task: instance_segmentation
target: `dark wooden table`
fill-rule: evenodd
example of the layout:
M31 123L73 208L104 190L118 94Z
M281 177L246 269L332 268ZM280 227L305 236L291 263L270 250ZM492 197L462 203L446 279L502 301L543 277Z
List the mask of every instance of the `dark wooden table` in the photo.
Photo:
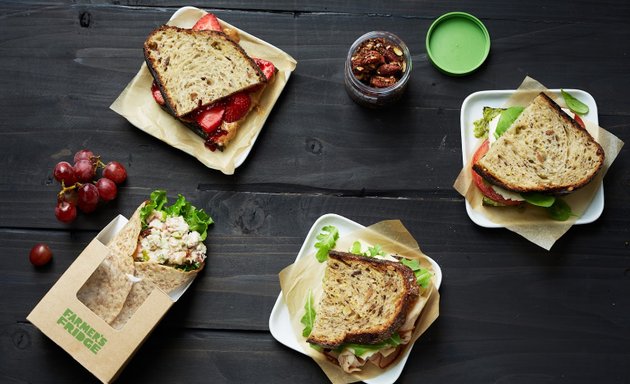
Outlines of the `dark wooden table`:
M598 103L600 124L626 142L630 141L630 3L623 1L456 2L452 1L388 2L369 0L361 2L224 1L193 3L288 52L299 63L246 162L231 177L209 169L191 157L138 130L108 108L136 72L142 61L141 44L150 30L165 22L181 4L173 1L48 1L5 1L0 4L0 204L0 382L66 383L95 382L95 378L24 318L104 224L120 213L127 216L155 188L166 188L171 196L181 192L216 220L208 235L208 266L184 297L174 306L120 376L119 383L170 382L326 382L326 377L312 360L276 342L268 330L269 315L280 290L277 273L293 261L311 224L324 213L334 212L366 225L386 219L401 219L426 253L440 263L444 274L440 317L416 344L399 382L446 383L630 383L630 159L624 149L605 178L605 210L593 224L575 226L548 252L506 229L484 229L473 224L465 212L464 200L451 186L461 167L460 108L465 97L475 91L516 88L527 74L551 88L580 88L592 94ZM363 33L375 29L392 31L406 41L413 55L413 72L405 99L390 110L377 112L360 108L349 99L343 87L343 63L350 44ZM51 168L83 147L124 164L130 174L117 200L67 226L54 217L56 187ZM471 12L486 24L492 39L491 53L484 67L460 79L441 74L428 62L424 42L429 24L441 14L457 10ZM34 269L28 261L28 251L36 242L49 243L55 259L48 268Z

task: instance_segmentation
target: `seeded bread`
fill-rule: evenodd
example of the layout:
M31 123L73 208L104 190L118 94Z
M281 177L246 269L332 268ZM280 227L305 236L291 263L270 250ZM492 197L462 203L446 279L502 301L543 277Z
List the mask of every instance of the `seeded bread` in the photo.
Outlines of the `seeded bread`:
M144 43L144 54L146 63L160 89L167 106L175 117L180 118L200 107L212 104L219 100L238 92L244 91L266 83L266 77L256 64L241 47L222 32L208 30L198 31L169 26L162 26L151 33Z
M360 256L349 253L330 251L323 284L323 295L318 307L313 328L307 342L327 348L336 348L346 343L374 344L390 338L404 323L407 313L419 296L419 290L413 271L401 263Z
M604 151L591 135L560 108L556 103L542 92L525 109L512 125L473 166L474 171L491 183L516 192L534 192L562 194L571 192L589 183L604 164Z

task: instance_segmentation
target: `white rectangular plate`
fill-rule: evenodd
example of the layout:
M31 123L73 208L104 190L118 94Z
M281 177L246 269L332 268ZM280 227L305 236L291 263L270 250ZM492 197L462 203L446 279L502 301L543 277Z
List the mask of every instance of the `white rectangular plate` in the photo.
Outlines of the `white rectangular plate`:
M277 299L270 316L269 323L269 328L272 335L275 339L286 346L304 354L299 342L296 338L292 328L289 311L285 303L281 292ZM317 235L323 226L330 225L334 225L339 231L341 237L365 227L344 217L334 214L326 214L317 219L309 231L305 240L297 256L296 261L308 256L312 255ZM365 381L368 384L387 384L395 382L400 375L402 371L413 346L410 346L402 357L390 369L375 377ZM442 280L442 273L439 265L432 259L427 257L431 263L435 273L434 280L434 284L438 290Z
M461 122L461 134L463 166L467 165L479 143L479 139L474 137L473 128L473 122L482 117L483 106L501 107L516 90L491 90L476 92L470 95L465 99L462 105L460 118ZM604 205L604 198L603 183L601 183L591 203L575 224L585 224L593 222L598 219L603 211ZM584 91L575 89L564 89L589 107L589 111L583 118L599 125L597 106L593 97L588 93ZM495 223L486 218L483 213L473 210L469 202L466 200L466 211L471 220L482 227L493 228L500 228L504 226ZM549 90L557 95L561 94L559 89Z

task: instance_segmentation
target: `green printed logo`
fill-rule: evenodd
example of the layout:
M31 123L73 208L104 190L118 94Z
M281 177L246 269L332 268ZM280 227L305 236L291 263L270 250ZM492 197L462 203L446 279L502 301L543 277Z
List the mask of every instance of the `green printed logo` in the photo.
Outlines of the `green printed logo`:
M61 326L71 335L80 342L93 353L96 354L104 347L107 342L107 339L79 317L71 310L68 307L56 322Z

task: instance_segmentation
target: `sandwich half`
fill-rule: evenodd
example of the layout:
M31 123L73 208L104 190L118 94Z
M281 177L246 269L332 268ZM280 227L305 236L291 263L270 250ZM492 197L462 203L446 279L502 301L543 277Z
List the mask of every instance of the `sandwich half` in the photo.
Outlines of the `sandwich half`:
M544 93L540 93L523 111L510 127L491 145L487 152L473 163L472 167L475 172L488 182L512 192L523 193L564 194L572 192L588 184L602 168L604 161L604 151L591 135Z
M151 33L144 43L144 53L147 64L164 97L167 106L177 118L182 118L198 108L210 105L233 94L265 84L267 80L256 64L239 45L222 32L207 30L198 31L170 26L162 26Z
M410 341L419 312L412 310L419 297L419 287L413 270L400 262L385 260L337 251L330 251L323 283L323 295L319 303L313 327L306 341L323 351L330 359L335 361L347 372L359 371L364 364L369 360L382 368L391 363L399 354L402 347Z
M215 15L207 14L191 30L170 26L162 26L153 31L144 42L145 61L154 79L152 93L155 100L165 110L205 140L207 148L222 150L235 135L240 124L254 107L256 103L252 96L263 89L275 72L273 64L264 60L251 58L236 41L239 36L231 36L223 32ZM213 30L205 29L209 24L205 22L210 17L213 21L212 26Z

